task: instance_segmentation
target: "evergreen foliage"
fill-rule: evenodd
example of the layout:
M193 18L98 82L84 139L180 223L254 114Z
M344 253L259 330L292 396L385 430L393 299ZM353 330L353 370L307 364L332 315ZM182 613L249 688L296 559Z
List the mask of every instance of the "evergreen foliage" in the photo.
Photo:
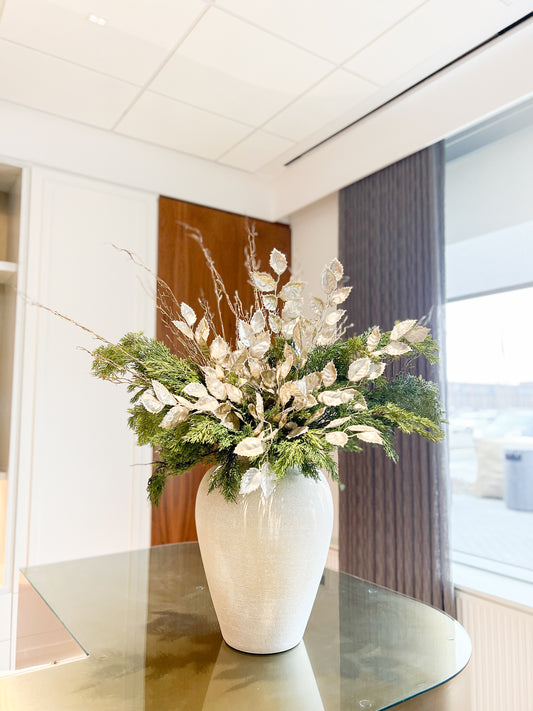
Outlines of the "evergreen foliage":
M397 323L389 333L374 327L350 338L342 338L342 312L336 309L348 296L350 288L338 286L344 271L336 259L322 273L324 297L315 301L316 316L311 321L299 313L303 303L301 282L290 282L278 292L279 277L286 267L286 259L274 250L269 261L277 279L263 272L250 272L256 293L256 312L247 322L241 308L235 347L212 332L214 323L209 312L198 322L193 308L181 303L182 320L171 321L188 357L177 357L163 343L139 333L127 333L117 344L104 344L93 352L93 375L112 382L127 384L131 399L128 422L139 444L154 447L157 458L147 487L151 502L157 505L169 476L180 475L200 463L213 464L209 489L219 489L229 502L261 485L264 493L294 467L305 476L317 479L320 469L339 479L333 454L337 446L357 453L365 446L381 446L388 457L398 459L394 444L394 431L414 433L437 443L443 436L440 426L443 420L437 385L407 373L412 359L422 356L431 363L437 358L437 347L426 328L411 320ZM404 367L401 373L387 380L384 368L401 357ZM225 295L219 279L217 294ZM232 312L237 313L240 305L237 301Z

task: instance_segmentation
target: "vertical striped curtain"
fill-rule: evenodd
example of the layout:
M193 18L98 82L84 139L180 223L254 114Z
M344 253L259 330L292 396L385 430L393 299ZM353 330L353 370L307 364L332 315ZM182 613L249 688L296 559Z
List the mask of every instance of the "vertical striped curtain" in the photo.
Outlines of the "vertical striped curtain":
M413 155L342 190L340 194L339 256L354 287L348 303L348 317L356 332L362 332L372 324L389 331L397 320L428 316L433 335L442 345L444 290L444 151L442 142ZM362 453L339 452L339 467L344 489L340 495L340 568L345 571L417 598L449 612L454 611L448 561L447 509L449 495L445 443L434 444L414 435L397 434L399 461L396 465L377 447L368 448ZM439 366L430 366L419 358L415 363L415 373L440 382L442 397L446 390L442 375L443 352Z

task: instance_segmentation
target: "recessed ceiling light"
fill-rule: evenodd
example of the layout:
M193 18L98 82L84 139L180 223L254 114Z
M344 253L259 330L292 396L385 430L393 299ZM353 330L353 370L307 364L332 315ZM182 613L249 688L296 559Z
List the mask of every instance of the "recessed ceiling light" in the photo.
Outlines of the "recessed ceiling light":
M96 14L89 14L87 18L88 20L89 21L100 26L103 26L107 24L107 19L103 17L95 15Z

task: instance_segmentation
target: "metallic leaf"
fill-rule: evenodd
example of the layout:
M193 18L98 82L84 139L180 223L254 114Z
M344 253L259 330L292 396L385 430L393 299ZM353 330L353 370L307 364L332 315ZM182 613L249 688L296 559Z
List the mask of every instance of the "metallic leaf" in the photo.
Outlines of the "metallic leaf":
M210 395L206 395L198 399L198 400L195 404L195 409L200 411L209 412L215 412L220 406L220 402L214 397Z
M266 325L264 316L261 311L256 311L253 316L250 322L250 325L254 334L258 334L264 331L265 325Z
M328 432L325 436L326 441L335 446L344 447L348 441L348 436L345 432L339 431L333 432Z
M307 388L307 384L305 380L305 378L303 378L296 381L291 381L294 383L295 387L295 395L298 396L302 395L307 396L308 392Z
M271 496L275 488L277 483L275 474L268 462L261 467L261 487L264 498L267 499Z
M306 420L306 424L308 425L317 420L323 415L326 409L327 408L323 407L319 409L314 413Z
M291 281L284 285L279 294L279 298L285 301L289 301L298 300L302 299L305 287L305 282L300 282Z
M226 386L225 384L221 382L218 378L212 375L208 374L205 379L206 385L209 393L221 401L225 399L227 395Z
M357 437L363 441L379 444L383 443L382 437L379 431L374 427L367 425L355 425L347 427L347 429L352 432L356 433Z
M256 410L257 416L260 420L264 418L264 404L263 399L260 393L256 391Z
M322 403L327 406L337 406L342 404L342 393L340 390L328 391L326 390L318 395L318 400Z
M194 325L197 319L196 313L194 311L189 305L182 301L180 309L182 316L188 325L191 327Z
M329 268L335 277L336 281L340 281L344 274L344 269L342 265L336 257L329 263Z
M385 370L386 364L384 363L372 363L369 370L367 377L368 380L373 380L381 376Z
M405 334L405 339L411 343L420 343L424 341L430 332L430 329L425 327L420 326L416 326Z
M172 323L176 328L178 330L189 339L194 340L194 334L192 330L189 325L182 321L177 320L173 320Z
M285 380L287 377L291 369L294 364L294 358L291 352L285 358L285 360L277 366L277 371L279 375L281 380Z
M323 312L325 308L325 304L324 301L317 297L312 297L310 305L312 311L317 318L321 317Z
M268 350L270 346L270 338L266 332L256 338L255 342L251 346L249 350L251 355L255 358L261 358L265 355Z
M410 345L399 341L391 341L383 350L384 353L394 356L399 356L411 351Z
M306 396L297 396L299 397L295 397L292 403L292 409L296 412L298 412L304 409L306 409L306 400L307 400Z
M283 407L285 406L294 394L291 387L292 383L285 383L280 387L278 395L281 403Z
M249 357L247 361L251 376L256 379L260 379L263 367L261 362L255 358Z
M354 390L353 388L346 388L340 391L341 397L341 401L343 405L351 401L360 394L358 390Z
M194 409L194 404L185 398L181 396L177 395L176 398L177 402L184 407L189 410Z
M212 359L216 361L220 361L224 359L228 353L229 349L228 345L221 336L217 336L212 342L210 346L210 355Z
M164 429L172 429L178 424L187 420L189 414L188 409L180 405L177 405L169 410L161 422L160 427Z
M140 396L140 401L144 407L147 411L153 414L157 414L162 410L164 406L154 395L153 390L147 390Z
M345 315L346 311L341 309L336 310L331 312L326 316L325 322L328 326L332 326L338 323L342 318Z
M269 311L275 311L277 307L277 302L278 300L276 296L272 294L262 294L262 298L263 306Z
M330 361L323 369L321 372L323 385L326 387L329 387L336 382L337 376L337 372L333 361Z
M348 379L353 382L359 381L368 375L371 363L370 358L366 357L355 360L351 363L348 370Z
M321 275L321 285L323 290L326 294L330 294L336 289L337 281L333 272L327 267L323 271Z
M254 272L251 274L252 282L256 289L262 292L272 292L276 290L276 283L272 277L272 276L265 272Z
M271 313L269 315L269 325L272 332L276 334L280 332L283 326L283 323L280 317L277 314Z
M241 404L243 400L243 395L240 389L233 385L229 383L225 383L225 387L227 392L227 395L230 400L236 404Z
M303 307L303 300L299 299L294 300L290 300L286 301L281 314L284 321L290 321L297 318L301 316Z
M286 321L282 323L281 335L287 340L291 339L297 322L296 319L292 321Z
M379 344L381 336L380 329L377 325L372 331L368 337L366 345L369 352L374 351Z
M272 369L262 371L261 378L263 383L265 387L271 389L275 388L276 384L276 371Z
M239 419L233 411L226 415L221 418L221 424L228 429L233 430L239 430Z
M201 344L205 344L209 336L209 331L210 331L208 323L205 317L202 317L198 324L197 328L196 328L194 336L197 343Z
M259 488L261 481L261 473L260 469L253 467L255 468L249 468L243 475L241 481L239 493L244 495L251 493Z
M350 419L350 416L346 417L344 417L335 419L326 425L326 429L338 427L346 422Z
M254 333L252 327L244 321L239 320L238 325L238 337L242 344L246 346L250 345L254 338Z
M253 457L261 455L265 450L265 444L259 437L247 437L240 441L234 451L238 456Z
M186 395L195 397L199 398L200 397L207 396L208 392L206 388L202 383L196 382L192 382L187 384L183 390Z
M305 376L305 381L306 389L307 393L312 393L310 392L317 390L321 386L323 382L322 373L318 372L314 372Z
M330 297L330 302L333 304L338 305L346 301L352 290L352 287L345 287L338 289L333 292Z
M357 434L358 439L366 442L378 444L383 444L383 440L379 432L377 430L374 432L361 432Z
M327 345L334 341L336 337L336 328L330 326L324 325L318 338L317 339L317 345Z
M306 426L301 426L293 429L291 431L287 436L287 439L294 439L294 438L306 433L310 429Z
M358 404L352 405L352 409L366 409L366 403L363 397L360 392L354 389L346 388L341 391L341 400L344 405L356 398L358 399Z
M410 320L405 320L396 324L392 330L390 336L391 342L399 339L402 337L416 325L417 321L413 319L408 319Z
M176 405L176 399L174 395L170 393L168 389L162 384L156 380L152 379L152 385L154 393L156 397L159 401L165 405L169 405L173 406Z
M303 349L303 344L302 329L300 323L301 322L297 322L293 330L293 339L295 346L296 350L301 353ZM289 303L291 302L286 302Z
M271 251L269 263L272 269L278 276L284 273L287 267L287 259L285 255L281 252L275 248Z

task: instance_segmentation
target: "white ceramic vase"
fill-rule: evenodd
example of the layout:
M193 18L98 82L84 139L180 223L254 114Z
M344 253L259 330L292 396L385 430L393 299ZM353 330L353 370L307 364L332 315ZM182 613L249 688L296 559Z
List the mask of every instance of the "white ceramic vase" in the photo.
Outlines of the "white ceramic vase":
M333 525L333 504L329 484L321 473L319 481L306 477L296 470L289 470L285 478L280 481L269 498L265 499L260 488L248 495L239 495L236 503L226 501L218 489L208 493L210 472L206 473L200 485L196 501L196 523L201 554L211 595L223 637L227 644L240 651L258 654L278 653L293 648L301 641L311 612L327 557Z

